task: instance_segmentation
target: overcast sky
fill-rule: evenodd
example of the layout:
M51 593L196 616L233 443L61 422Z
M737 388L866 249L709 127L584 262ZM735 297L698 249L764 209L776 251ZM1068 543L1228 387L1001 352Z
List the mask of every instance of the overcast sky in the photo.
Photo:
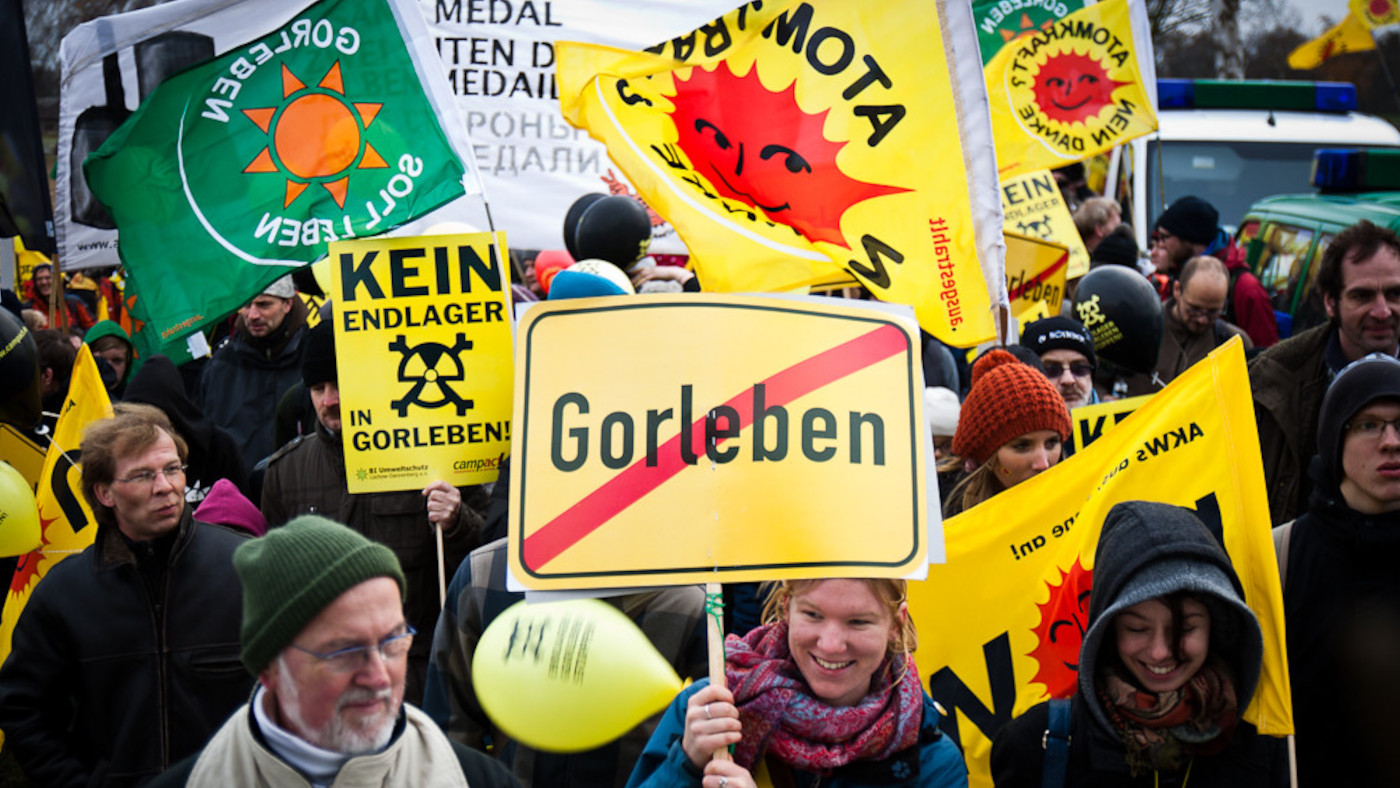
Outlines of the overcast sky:
M1339 21L1347 12L1347 0L1276 0L1287 10L1296 14L1297 20L1300 24L1299 31L1306 35L1318 35L1325 29L1320 18L1323 14Z

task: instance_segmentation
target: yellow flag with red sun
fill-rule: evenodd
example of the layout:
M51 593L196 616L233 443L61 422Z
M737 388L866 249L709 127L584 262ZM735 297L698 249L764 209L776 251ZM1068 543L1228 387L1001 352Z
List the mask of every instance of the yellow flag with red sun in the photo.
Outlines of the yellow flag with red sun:
M78 463L83 432L90 422L112 416L113 409L88 345L79 350L74 366L68 393L47 452L35 497L41 521L41 544L38 549L20 557L18 565L9 585L0 621L0 664L9 654L15 625L35 586L60 561L83 550L94 541L96 520L80 489L81 467Z
M1046 29L1008 43L985 67L999 172L1002 180L1032 171L1060 167L1105 152L1118 145L1156 130L1155 70L1146 14L1140 0L1105 0L1070 14Z
M1395 0L1351 0L1349 7L1351 14L1364 24L1365 28L1372 29L1400 23L1400 4Z
M694 31L641 53L563 42L556 47L561 106L567 120L603 142L647 203L676 227L688 246L703 288L714 292L781 291L852 276L879 299L913 305L921 326L948 343L965 347L994 337L993 306L1004 302L999 234L1001 215L981 74L956 65L977 60L970 8L953 3L939 13L897 14L887 3L838 0L791 1L774 4L747 4Z
M1289 67L1296 70L1309 70L1317 68L1332 58L1349 53L1376 50L1376 42L1373 34L1359 15L1352 11L1341 21L1318 37L1304 43L1290 53L1287 60Z
M1232 339L1148 400L1132 414L1065 461L944 523L946 564L931 565L927 581L910 582L909 609L920 632L933 632L915 654L919 672L931 694L949 713L941 727L961 743L974 785L990 786L989 759L992 739L1004 724L1049 697L1066 698L1075 692L1082 635L1086 632L1097 539L1103 520L1113 505L1128 500L1153 500L1190 508L1225 547L1263 632L1264 649L1261 679L1244 717L1267 736L1293 733L1281 592L1272 539L1248 377L1241 342Z

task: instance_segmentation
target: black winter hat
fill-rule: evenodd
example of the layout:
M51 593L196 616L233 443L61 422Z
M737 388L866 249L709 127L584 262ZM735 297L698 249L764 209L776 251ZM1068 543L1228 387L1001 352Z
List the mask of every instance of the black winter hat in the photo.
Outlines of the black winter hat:
M1086 357L1091 366L1097 367L1097 362L1092 337L1088 330L1079 321L1063 316L1054 316L1032 322L1025 327L1020 344L1031 350L1039 357L1050 350L1063 349L1080 352Z
M303 383L308 389L320 383L328 382L337 383L337 367L333 327L331 321L322 321L308 331L302 343L302 356L301 367Z
M1165 229L1170 233L1194 244L1209 244L1214 241L1219 231L1218 224L1219 215L1217 209L1205 200L1194 196L1185 196L1173 203L1158 219L1155 226Z
M1125 235L1117 233L1111 233L1100 241L1090 254L1090 262L1091 268L1099 265L1112 264L1136 268L1139 252L1135 240Z
M1332 480L1339 483L1344 475L1342 467L1342 449L1346 424L1365 406L1378 399L1387 398L1400 400L1400 360L1385 354L1373 353L1348 365L1335 377L1326 394L1320 412L1318 434L1318 451L1324 470L1332 475Z

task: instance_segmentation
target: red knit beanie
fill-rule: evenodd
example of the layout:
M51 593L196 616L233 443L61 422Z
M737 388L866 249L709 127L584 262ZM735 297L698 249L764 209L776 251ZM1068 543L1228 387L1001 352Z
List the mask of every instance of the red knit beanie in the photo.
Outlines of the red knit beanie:
M1001 446L1022 435L1041 430L1054 430L1065 441L1071 433L1069 412L1060 393L1043 373L1017 360L1013 354L1001 349L993 349L973 364L971 389L962 406L952 447L956 455L983 465Z

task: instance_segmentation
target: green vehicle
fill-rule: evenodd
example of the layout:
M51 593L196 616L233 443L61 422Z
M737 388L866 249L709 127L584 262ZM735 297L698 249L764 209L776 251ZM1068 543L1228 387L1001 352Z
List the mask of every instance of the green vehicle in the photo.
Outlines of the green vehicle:
M1322 254L1338 233L1364 219L1400 232L1400 154L1392 150L1329 149L1316 151L1312 181L1319 193L1272 196L1255 202L1240 220L1236 236L1238 242L1248 250L1249 265L1270 296L1278 319L1281 339L1327 321L1321 294L1313 287Z

